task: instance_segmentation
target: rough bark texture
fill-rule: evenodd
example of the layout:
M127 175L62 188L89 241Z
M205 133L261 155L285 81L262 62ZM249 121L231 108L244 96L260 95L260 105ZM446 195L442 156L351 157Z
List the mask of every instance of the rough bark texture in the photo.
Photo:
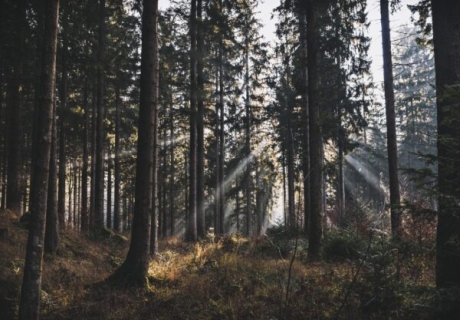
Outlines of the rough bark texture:
M104 69L106 27L105 24L105 0L100 0L99 4L100 4L99 12L98 57L97 56L98 64L97 77L98 81L97 92L97 112L96 135L96 147L95 182L95 210L94 214L95 222L94 228L99 229L104 227L104 159L104 115L105 110L104 102L104 88L105 82Z
M439 288L452 287L460 287L460 246L458 242L460 235L460 208L458 198L458 191L460 187L460 175L458 170L460 163L457 148L459 144L460 128L458 124L458 97L456 101L443 91L449 86L454 86L458 96L460 80L460 2L445 0L432 1L435 62L438 110L438 158L439 210L437 231L436 258L436 283Z
M245 154L247 158L251 157L251 110L250 87L250 81L249 76L250 72L249 59L249 40L246 36L245 43L245 56L244 60L245 66L245 90L246 88L245 106ZM251 233L251 221L252 199L251 181L252 165L252 159L248 159L246 167L245 191L246 209L245 215L246 217L246 226L245 235L250 237ZM246 26L248 29L249 27L247 24Z
M152 195L153 195L156 176L154 173L156 165L153 158L156 153L154 142L157 104L158 90L158 62L157 39L158 7L158 0L151 1L144 0L143 4L142 25L142 43L141 66L140 93L139 126L136 168L135 203L133 216L130 248L125 261L112 277L112 280L125 283L147 285L147 279L150 256Z
M388 0L380 0L381 12L382 37L383 59L384 78L385 100L385 104L387 128L387 146L388 154L389 176L390 195L391 217L391 224L392 234L397 237L400 232L401 221L400 196L397 163L397 143L395 117L395 104L393 78L393 71L391 47L390 27L389 18L389 4Z
M59 0L48 0L42 2L45 9L44 31L41 81L40 81L38 110L37 114L38 118L36 132L38 136L33 142L37 144L34 149L36 153L33 157L31 191L31 221L27 245L24 272L19 310L19 319L26 320L39 319L42 265L44 243L45 221L45 215L47 208L47 199L50 157L52 121L56 70L56 56Z
M322 182L322 174L323 170L322 157L322 135L321 133L318 90L318 58L319 50L318 39L317 10L318 2L314 0L308 0L307 7L307 37L308 57L307 61L308 69L308 91L309 113L310 138L311 194L310 231L308 253L308 259L312 261L320 259L322 236L322 207L323 203Z
M225 234L225 213L226 203L225 199L224 176L225 145L224 124L225 115L224 98L224 63L223 52L224 50L223 37L221 33L219 44L219 106L220 110L219 117L219 160L218 158L219 166L219 184L218 188L219 192L219 227L218 234ZM223 15L223 1L221 0L219 2L220 14Z

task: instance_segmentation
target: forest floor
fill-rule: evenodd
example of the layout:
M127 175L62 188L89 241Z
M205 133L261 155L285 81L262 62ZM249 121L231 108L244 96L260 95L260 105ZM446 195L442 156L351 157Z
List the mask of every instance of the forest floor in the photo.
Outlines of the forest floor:
M43 268L42 297L42 319L277 319L432 319L432 310L429 306L434 294L434 254L416 254L411 247L405 256L376 237L360 244L363 252L352 251L352 241L342 235L330 238L325 246L325 262L306 262L305 240L288 234L280 227L268 236L257 239L249 239L234 236L217 239L212 237L195 244L184 243L177 239L161 240L160 255L150 263L150 289L112 287L103 281L123 262L129 243L124 236L109 232L98 238L68 230L62 233L59 251L55 256L45 256ZM14 319L17 312L27 236L26 228L11 215L0 214L0 228L9 228L8 239L0 240L0 319Z

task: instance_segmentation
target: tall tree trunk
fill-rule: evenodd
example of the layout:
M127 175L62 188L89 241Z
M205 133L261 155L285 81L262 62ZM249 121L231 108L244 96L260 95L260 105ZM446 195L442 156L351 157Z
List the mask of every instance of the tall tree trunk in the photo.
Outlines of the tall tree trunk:
M387 146L388 154L389 176L390 195L391 217L391 224L392 234L397 237L400 232L401 224L400 194L397 167L397 143L395 117L395 109L393 77L393 71L391 47L390 27L389 16L389 0L380 0L381 12L382 37L383 59L384 78L386 119L387 125Z
M58 185L58 203L57 208L60 226L63 230L65 227L65 209L66 193L65 189L66 185L66 168L67 164L66 149L66 131L67 109L68 81L68 63L67 59L68 53L68 38L66 29L67 25L67 14L66 12L63 18L64 22L63 30L62 34L63 38L61 68L61 88L60 92L61 94L60 119L59 152L59 162Z
M52 119L55 85L57 40L59 0L42 1L45 11L42 64L42 69L39 93L40 100L38 104L37 121L38 128L34 130L38 135L34 142L38 145L34 148L35 152L33 158L31 192L31 215L32 215L27 244L24 272L19 309L19 320L26 320L39 319L40 309L41 280L45 225L45 215L47 208L47 200L51 142Z
M345 216L345 195L344 172L344 130L342 126L342 108L339 104L338 109L338 160L337 158L338 163L337 184L337 202L339 218L341 221Z
M303 85L301 95L303 119L302 123L303 129L302 161L303 171L303 187L304 223L303 227L305 232L308 234L309 230L310 212L310 197L311 193L310 184L310 159L309 148L310 150L309 141L309 121L308 98L308 75L307 64L308 54L306 29L307 19L307 12L305 2L300 7L300 42L302 57L301 56L302 79Z
M460 131L458 124L458 96L460 80L460 1L437 0L432 2L433 18L433 31L437 93L438 149L438 189L439 193L438 200L439 205L436 246L436 284L438 288L455 287L460 287L460 246L458 240L460 236L460 208L458 198L458 191L460 187L460 177L459 170L460 162L458 154ZM458 295L455 302L457 315L458 313Z
M15 36L16 40L14 45L15 51L13 58L13 65L12 78L10 86L10 100L8 116L6 123L8 130L8 146L7 150L8 158L7 173L6 208L20 215L22 210L21 201L22 197L21 186L21 174L22 162L21 157L22 147L22 127L21 118L23 99L22 100L23 76L23 54L25 42L24 31L26 24L26 0L20 0L16 2Z
M308 92L310 141L310 164L311 176L310 228L308 254L309 260L314 261L320 259L322 240L322 207L323 203L322 180L323 173L322 154L322 137L320 119L318 88L319 79L318 78L318 61L319 47L318 42L319 38L317 17L319 4L317 0L308 0L307 7L307 38L308 56L307 60L308 72Z
M155 130L158 92L158 50L157 44L158 0L143 0L142 27L142 45L140 91L139 125L136 167L135 204L130 247L125 261L111 278L121 282L132 282L147 286L147 278L150 254L151 236L151 215L152 203L156 205L151 196L156 194L156 147L155 142L157 134ZM153 219L156 220L156 214Z
M197 106L197 161L196 165L197 175L196 180L197 216L197 236L202 239L206 234L205 225L204 190L204 122L204 85L203 64L204 44L202 32L203 28L202 11L202 0L197 0L197 21L196 25L197 57Z
M197 119L197 113L196 106L197 102L196 61L196 0L191 0L190 31L191 44L190 59L190 132L189 177L189 209L187 239L189 241L197 241L197 199L196 195L197 185Z
M174 152L175 152L174 148L175 144L174 129L174 123L173 110L172 97L170 97L170 138L171 142L170 147L170 155L171 171L169 187L170 187L169 192L170 212L169 210L170 222L170 233L173 238L175 235L175 212L174 197L175 191L174 193L175 187L175 157Z
M95 203L96 199L95 195L96 191L96 175L95 177L96 169L96 135L97 113L97 95L95 81L93 81L92 104L91 134L91 174L90 197L90 205L89 224L90 230L94 229L95 225L95 209L96 205Z
M289 227L296 227L295 202L295 191L294 160L294 131L291 119L293 113L290 93L286 99L287 117L287 138L287 173L288 211Z
M105 0L99 0L99 25L98 42L99 44L97 61L98 59L97 77L98 81L97 92L97 113L96 136L96 156L95 179L95 210L94 214L95 222L94 229L99 229L104 227L104 177L104 114L105 110L104 93L104 74L105 70L104 66L105 62L105 39L106 35L105 16Z
M219 45L219 106L220 110L219 117L219 184L219 234L225 234L225 216L226 202L225 198L224 175L225 144L224 125L225 114L224 99L224 68L223 64L224 64L223 56L224 52L223 43L223 36L224 35L220 34ZM220 8L220 13L223 17L223 1L219 0Z
M82 168L81 191L81 228L82 232L89 232L88 197L88 187L87 189L88 181L88 160L89 156L88 151L89 119L88 94L88 88L87 79L85 79L84 95L83 100L83 107L85 115L85 120L83 134L83 159Z
M56 184L57 176L56 153L56 140L57 136L56 123L56 104L54 101L53 106L52 128L51 135L51 149L49 171L49 176L47 202L46 224L45 231L45 252L52 254L56 253L59 242L59 222L57 208L57 195Z
M121 189L120 180L120 119L120 101L121 103L120 94L120 90L118 84L116 86L116 97L115 106L116 110L115 127L115 141L114 178L114 231L121 231L121 223L120 200L120 187Z
M248 36L249 28L248 22L246 22L246 26L245 53L244 61L245 65L245 155L247 158L245 186L246 214L246 236L250 236L250 221L252 205L252 199L251 180L252 176L251 133L251 110L250 87L250 80L249 75L250 71L249 60L249 40Z

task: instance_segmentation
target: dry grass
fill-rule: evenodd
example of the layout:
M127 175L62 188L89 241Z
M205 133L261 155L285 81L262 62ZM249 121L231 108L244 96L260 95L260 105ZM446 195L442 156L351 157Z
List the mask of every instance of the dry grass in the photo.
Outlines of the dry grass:
M44 259L42 319L264 319L384 319L386 314L375 311L370 313L362 308L362 298L372 285L363 275L358 275L356 283L351 287L358 265L351 262L305 264L302 255L293 263L289 294L286 294L289 266L289 255L283 259L272 242L265 239L251 240L240 238L209 239L195 244L188 244L176 239L165 240L160 243L161 253L150 265L151 289L119 288L110 287L103 282L120 264L126 254L127 245L110 237L103 239L92 239L68 230L63 235L58 254ZM0 312L12 317L17 310L26 236L26 231L10 221L10 239L8 243L0 243ZM401 315L397 319L412 318L415 314L406 311L411 308L411 301L407 298L389 313ZM422 281L424 286L431 286L429 277ZM11 308L10 313L5 313L3 308ZM348 291L347 302L343 299Z

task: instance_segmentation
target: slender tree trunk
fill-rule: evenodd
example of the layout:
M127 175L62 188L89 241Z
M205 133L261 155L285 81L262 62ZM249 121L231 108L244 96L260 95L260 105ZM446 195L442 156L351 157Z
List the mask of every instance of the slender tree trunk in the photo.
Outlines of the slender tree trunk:
M397 167L397 143L395 117L395 104L393 78L393 71L391 47L390 27L389 16L389 0L380 0L381 12L382 37L383 59L385 98L386 108L387 134L388 163L389 167L390 202L391 210L391 224L392 234L397 237L400 232L401 224L400 194Z
M152 82L152 116L153 120L152 137L152 177L152 205L150 251L150 256L155 256L159 253L158 244L158 231L159 208L158 189L158 175L159 159L158 155L159 147L158 135L159 119L158 115L159 87L159 60L158 37L158 0L149 0L155 3L153 4L154 8L152 14L153 23L151 26L153 29L149 36L153 38L152 45L153 52L151 57L153 66Z
M197 241L197 197L196 195L197 185L197 112L196 108L197 100L196 57L196 0L191 0L191 9L190 32L191 43L190 60L190 79L191 83L190 88L190 140L189 183L190 184L189 191L189 211L188 224L187 241Z
M225 216L226 202L225 197L224 176L225 146L224 121L225 117L224 96L224 79L223 81L224 73L223 40L223 36L224 35L220 34L219 47L219 105L220 109L219 118L219 183L220 181L219 190L219 234L225 234ZM220 13L223 17L223 1L219 0L220 8Z
M10 87L10 93L8 118L6 124L8 131L8 144L7 152L8 156L7 163L7 173L6 208L18 214L22 214L22 210L21 201L22 197L21 184L21 175L22 161L21 157L22 149L22 123L21 118L23 99L22 100L23 77L24 37L24 31L26 24L26 0L18 0L16 4L15 34L16 42L14 45L16 52L13 58L13 69Z
M303 176L304 223L303 227L305 232L308 234L309 230L310 212L311 211L310 204L311 200L310 199L311 192L310 183L310 166L309 123L308 96L308 75L307 64L308 54L306 29L307 21L307 14L306 5L304 2L300 7L300 43L302 55L301 62L303 86L301 95L303 119L302 123L303 129L303 149L302 154Z
M345 218L345 195L344 172L344 130L342 126L342 108L339 104L338 109L338 160L337 158L338 164L337 187L337 202L339 218L341 220Z
M292 117L292 109L291 98L290 96L286 98L287 117L287 173L288 211L289 227L296 227L295 202L295 191L294 162L294 144L293 137L294 131L291 119Z
M196 166L197 174L196 196L197 200L197 236L202 239L206 234L205 225L204 190L204 108L204 83L203 66L204 44L202 32L203 27L202 12L202 0L197 0L197 21L196 25L197 57L197 162Z
M151 233L152 204L156 205L152 198L156 193L156 170L157 166L156 159L157 152L155 127L157 122L158 84L158 46L157 42L158 6L158 0L151 1L144 0L143 4L142 25L142 43L141 66L140 94L138 146L136 166L135 204L130 247L126 259L122 265L111 278L123 282L132 282L147 286L147 276L150 257ZM155 224L156 216L154 212L153 219ZM152 245L157 245L157 242Z
M245 96L245 117L245 154L247 158L245 186L246 214L246 236L250 236L250 221L252 205L252 197L251 182L252 174L251 143L251 102L250 95L249 60L249 43L248 34L246 34L245 45ZM250 32L248 31L249 27L246 22L246 33Z
M438 189L439 193L438 200L439 205L436 246L436 284L438 288L460 287L460 246L458 240L460 236L460 208L458 198L458 191L460 187L459 161L458 152L460 129L458 123L458 96L460 80L460 1L437 0L432 2L433 18L433 31L437 93L438 149ZM443 318L453 319L459 312L458 295L451 302L453 310L451 316ZM450 92L445 92L450 88Z
M49 171L49 176L47 202L46 224L45 233L45 252L52 254L55 254L57 250L59 242L59 222L57 208L57 188L56 184L57 176L56 153L56 139L57 135L56 124L56 104L54 101L53 106L52 128L51 137L51 149Z
M88 85L85 78L84 96L83 101L83 107L85 115L85 119L83 135L83 155L81 187L81 228L82 232L88 232L89 230L88 200L88 161L89 155L88 151L89 119L88 94Z
M95 210L96 204L95 206L96 180L95 174L96 170L96 135L97 113L97 97L95 81L93 81L92 103L91 136L91 174L90 197L90 205L89 226L92 231L95 226Z
M171 171L169 187L170 187L169 192L170 212L169 210L170 222L170 233L173 238L175 235L175 214L174 197L175 191L174 193L175 187L175 156L174 154L175 150L174 122L173 111L172 96L170 99L170 138L171 142L170 147L170 155Z
M67 71L68 64L67 60L68 52L68 38L66 29L67 25L67 14L65 14L64 18L63 35L62 55L61 66L61 91L60 89L61 97L60 116L59 157L58 189L58 203L57 208L60 226L63 230L65 227L65 208L66 194L65 190L66 184L66 168L67 164L66 153L66 130L68 83L68 69Z
M121 189L120 180L120 119L120 89L117 83L116 90L116 97L115 106L116 110L115 129L115 156L114 163L115 161L114 174L114 220L114 230L121 231L121 224L120 201L120 187Z
M105 70L104 66L105 62L105 39L106 35L105 16L105 0L99 0L99 25L98 42L99 44L97 61L98 59L97 77L98 81L97 92L97 113L96 136L96 153L95 176L95 208L94 215L95 229L99 229L104 227L104 212L103 208L104 200L104 114L105 110L104 93L105 78L104 74Z
M37 113L38 119L37 123L38 127L35 131L38 135L34 142L38 145L34 149L36 154L33 156L31 192L31 215L32 215L27 244L24 272L19 309L19 320L26 320L39 319L40 311L41 276L44 244L45 222L46 216L49 173L52 122L55 82L57 37L59 4L59 0L42 1L45 9L43 50L42 61L42 69L39 93L40 98Z
M308 0L307 7L307 38L308 56L307 60L308 70L308 90L310 142L310 178L311 176L310 228L308 254L309 260L314 261L320 259L321 248L322 244L322 207L323 203L322 180L323 175L322 152L322 137L320 119L318 88L318 61L319 47L318 42L319 38L317 16L318 4L317 0Z

